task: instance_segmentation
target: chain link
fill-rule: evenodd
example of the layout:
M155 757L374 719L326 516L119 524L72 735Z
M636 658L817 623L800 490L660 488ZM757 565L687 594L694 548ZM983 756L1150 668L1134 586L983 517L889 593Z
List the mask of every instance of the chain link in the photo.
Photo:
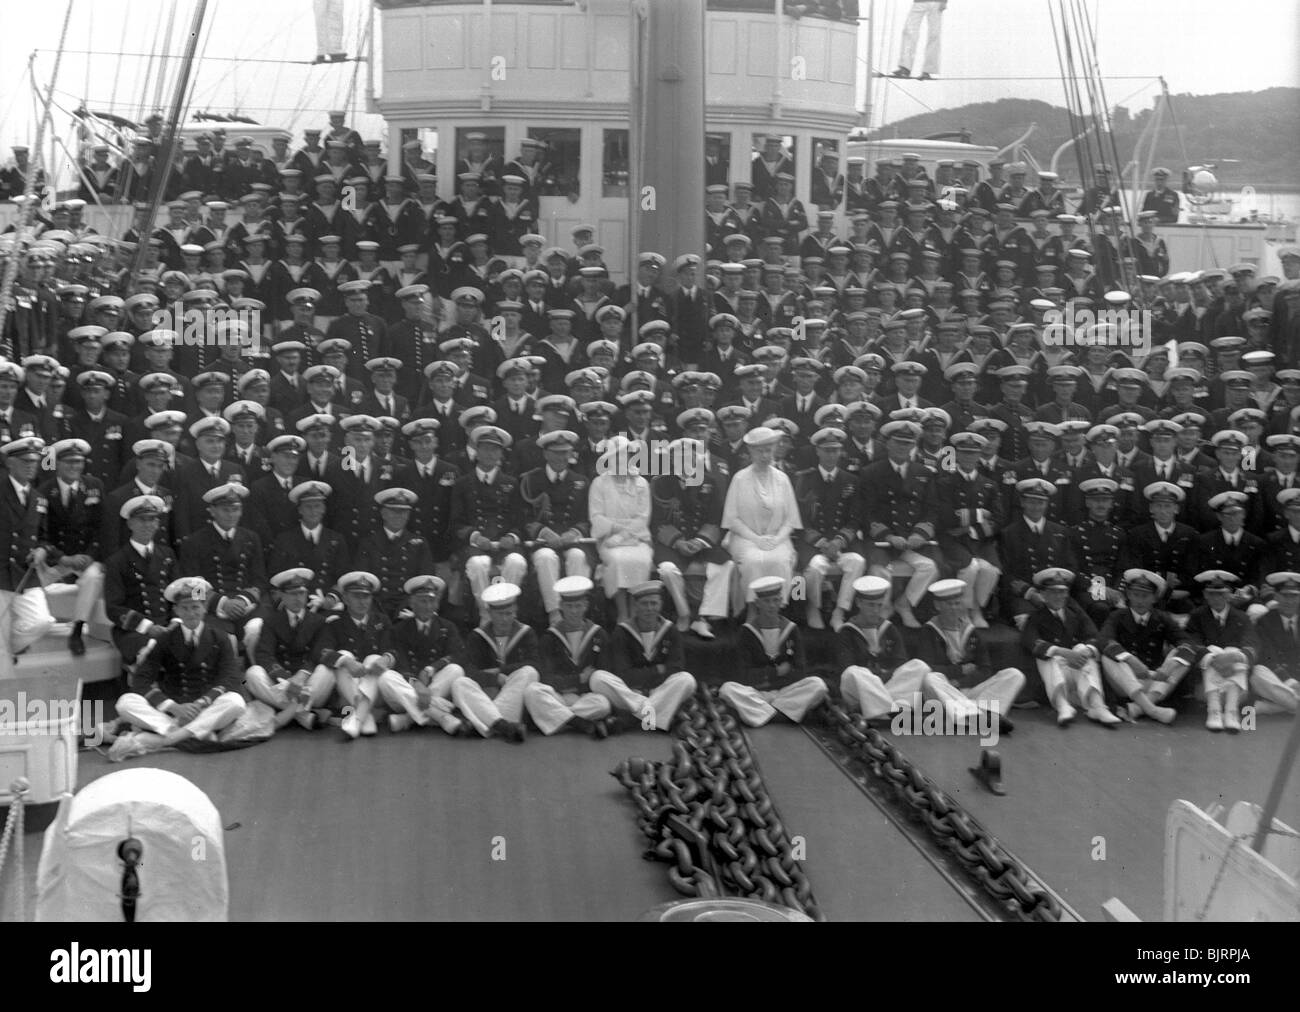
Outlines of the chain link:
M1010 916L1025 921L1059 922L1064 914L1056 897L1044 888L1024 864L1007 852L996 839L952 798L944 793L876 729L870 726L860 715L852 715L832 702L826 709L828 723L837 739L877 777L884 781L935 839Z
M823 921L810 884L763 781L737 719L718 704L712 689L703 689L678 711L671 760L659 762L638 758L626 759L611 773L629 792L638 812L638 826L651 843L643 858L668 863L668 878L678 892L689 897L743 896L783 905Z

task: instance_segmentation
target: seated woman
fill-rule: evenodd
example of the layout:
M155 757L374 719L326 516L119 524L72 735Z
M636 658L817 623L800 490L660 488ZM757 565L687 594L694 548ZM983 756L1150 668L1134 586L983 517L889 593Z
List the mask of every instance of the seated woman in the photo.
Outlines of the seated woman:
M784 582L782 601L787 600L797 556L791 535L803 526L792 483L785 473L773 466L774 450L783 433L761 425L749 431L744 437L752 463L735 474L729 487L724 505L722 527L728 531L726 546L739 569L741 582L746 589L746 601L753 601L753 582L763 576L779 576Z
M640 474L636 459L640 445L619 435L608 440L604 454L597 463L597 475L591 484L588 505L592 536L604 566L603 582L607 597L615 599L619 622L626 621L630 615L626 588L646 582L650 577L653 560L652 538L650 533L651 499L649 484Z

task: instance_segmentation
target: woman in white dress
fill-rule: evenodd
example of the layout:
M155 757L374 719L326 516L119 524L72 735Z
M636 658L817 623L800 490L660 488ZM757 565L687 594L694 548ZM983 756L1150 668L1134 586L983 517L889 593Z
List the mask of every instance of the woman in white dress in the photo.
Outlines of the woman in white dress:
M792 541L792 533L803 526L790 478L773 465L774 450L783 433L760 425L743 436L752 460L751 465L737 472L730 483L724 505L722 527L728 531L725 544L738 567L742 586L746 587L747 601L752 601L751 584L761 576L780 576L785 582L782 600L787 602L796 560L796 551Z
M651 514L651 497L649 484L633 461L638 445L621 436L615 436L606 442L604 454L597 464L597 475L592 482L589 497L589 512L592 536L603 564L603 582L607 597L615 599L619 621L627 621L630 615L627 590L650 579L653 562L653 547L649 525Z

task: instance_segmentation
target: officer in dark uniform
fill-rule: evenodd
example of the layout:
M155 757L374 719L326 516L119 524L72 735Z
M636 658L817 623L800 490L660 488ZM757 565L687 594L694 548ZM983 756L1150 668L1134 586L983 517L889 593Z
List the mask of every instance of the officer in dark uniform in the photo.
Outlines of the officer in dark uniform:
M254 662L245 673L244 682L249 694L276 709L275 726L282 727L293 721L308 730L318 727L327 713L324 708L336 684L332 672L317 664L316 642L326 623L326 616L308 607L308 595L316 576L311 569L296 567L277 572L270 580L274 605L265 615L252 658Z
M1266 550L1261 569L1264 574L1282 571L1292 572L1300 570L1300 486L1279 490L1276 497L1284 522L1281 528L1266 536Z
M422 284L407 285L397 290L396 297L402 308L403 318L390 326L387 331L387 352L402 363L396 389L413 407L420 399L426 366L437 359L440 338L436 326L429 318L427 298L430 286Z
M297 473L301 456L306 450L306 441L300 436L287 434L274 438L267 447L271 470L253 480L250 487L248 527L256 533L264 547L269 549L281 533L292 529L298 522L298 509L288 496L298 482Z
M1128 564L1157 573L1165 580L1168 596L1161 606L1174 613L1188 613L1191 605L1189 589L1193 573L1196 528L1177 521L1180 509L1189 495L1180 485L1158 480L1144 487L1142 493L1147 503L1148 519L1130 529L1125 536L1124 556Z
M378 529L379 520L375 494L393 485L395 468L376 459L373 454L375 435L379 428L379 422L371 416L358 414L345 418L340 424L345 434L345 445L340 461L325 479L332 489L329 506L329 526L355 546Z
M408 526L416 499L415 493L403 488L393 487L374 494L382 527L361 539L355 565L379 578L378 605L390 619L395 619L406 600L405 584L411 577L432 571L433 559L427 542L422 535L409 531Z
M1063 526L1046 519L1049 500L1058 494L1056 484L1042 477L1030 477L1020 481L1015 487L1020 508L1011 514L1015 518L1002 531L1000 537L1000 553L1003 575L1000 590L1003 615L1014 616L1018 627L1023 628L1024 618L1041 599L1033 587L1034 575L1044 569L1061 568L1078 572L1068 530Z
M412 522L414 531L424 537L428 543L436 569L445 569L449 580L451 572L449 561L453 547L450 524L452 490L460 474L459 470L438 455L440 422L433 418L418 418L403 425L402 432L413 459L393 476L397 486L410 489L417 495Z
M120 548L109 557L105 565L104 603L107 615L112 625L112 638L126 666L134 665L141 648L167 624L170 615L164 592L178 574L178 560L169 545L158 537L167 509L163 498L151 495L136 495L122 504L118 512L130 531Z
M1005 515L1014 517L1019 483L1035 477L1053 484L1055 491L1048 509L1048 519L1057 522L1065 522L1071 506L1071 471L1055 457L1060 438L1060 430L1056 425L1043 421L1030 421L1025 427L1030 455L1015 462L1011 470L1004 473L1003 482ZM1072 564L1064 568L1076 569Z
M1152 172L1154 188L1144 194L1143 201L1140 210L1144 212L1151 211L1156 212L1158 221L1163 224L1173 224L1178 222L1181 208L1180 198L1177 192L1166 185L1171 172L1166 168L1157 166Z
M1072 547L1079 567L1075 598L1095 623L1104 622L1110 611L1124 602L1119 588L1124 558L1123 554L1124 534L1111 516L1119 486L1118 481L1103 477L1091 477L1079 482L1078 489L1086 505L1086 515L1071 526Z
M239 464L223 458L231 426L223 417L209 417L191 424L190 432L199 454L199 458L176 466L174 473L175 497L172 533L177 543L204 525L209 513L203 496L209 491L233 481L243 482L246 476Z
M523 525L520 502L517 495L518 478L502 469L502 457L511 444L509 435L494 425L485 425L472 430L469 443L476 455L472 469L457 480L452 492L451 525L455 542L466 546L457 555L477 602L489 583L492 566L499 565L501 581L519 586L527 570L527 563L520 551Z
M911 421L892 421L881 428L888 456L864 468L860 474L861 514L868 522L867 539L872 545L869 561L873 575L892 580L896 568L909 578L906 591L895 600L895 608L905 626L919 627L913 610L922 600L929 585L937 576L937 568L927 544L935 537L935 518L937 511L937 474L926 465L917 463L911 457L922 427Z
M1266 578L1270 592L1276 596L1277 608L1268 610L1260 619L1257 626L1260 647L1256 664L1250 675L1250 686L1262 705L1266 703L1282 711L1294 714L1300 701L1300 619L1296 616L1300 608L1300 573L1292 570L1270 573Z
M357 569L341 576L334 590L344 604L344 610L329 617L315 644L318 664L333 672L339 695L353 711L344 719L341 729L351 741L361 735L372 736L378 732L372 710L379 696L378 682L382 673L392 668L396 660L392 639L392 625L383 612L374 605L373 597L380 589L378 577Z
M379 677L379 690L392 712L388 719L390 730L396 733L408 730L413 725L424 726L435 722L449 735L469 733L467 725L454 714L450 697L454 683L466 676L462 663L466 656L464 643L455 625L438 615L438 607L447 586L439 576L426 574L410 577L403 586L407 599L406 615L394 624L392 636L394 665Z
M160 482L170 462L173 450L167 442L157 439L143 439L132 445L136 470L134 476L106 495L101 512L102 523L98 538L101 558L108 559L125 543L129 535L128 526L120 511L126 502L142 495L153 495L162 500L166 509L157 530L160 542L170 545L172 541L168 514L172 507L172 492Z
M238 633L255 636L260 625L253 625L254 613L263 596L266 583L266 559L262 545L256 534L239 524L243 511L243 501L249 494L247 486L230 482L207 491L202 498L208 509L210 522L199 527L181 541L178 547L179 566L182 576L212 576L213 595L208 603L209 612L217 619L223 620Z
M98 370L90 370L80 374L77 379L84 405L70 413L67 428L70 436L84 441L91 446L86 465L86 471L105 485L116 485L126 460L127 452L125 434L130 421L128 417L108 408L107 404L113 381L108 373Z
M824 629L822 614L823 590L827 577L838 574L841 580L831 618L832 628L838 629L852 609L854 583L864 574L868 550L859 533L861 496L858 477L841 466L843 446L848 436L841 428L827 427L814 432L810 440L818 461L816 466L800 470L794 478L794 489L804 526L797 544L797 571L803 574L807 589L807 620L809 628Z
M591 534L586 505L591 485L586 475L571 465L579 442L577 434L568 430L556 430L539 435L537 445L545 456L545 464L522 475L518 484L524 533L536 544L532 557L544 608L553 622L560 619L560 604L555 584L562 576L590 576L592 566L588 551L580 542Z
M102 557L98 542L105 489L99 479L83 474L89 445L82 440L68 439L54 444L46 451L54 457L55 474L42 482L36 493L44 503L40 534L40 541L48 571L42 575L42 583L76 583L77 589L73 623L68 642L73 656L80 656L86 653L81 631L101 597L105 571L98 560Z
M966 600L970 619L976 628L987 628L984 611L996 587L1000 573L996 538L1005 525L1005 509L1001 484L979 469L979 457L989 442L981 434L961 431L948 438L954 453L952 469L941 471L937 481L936 535L944 563L967 585Z
M289 493L289 500L297 509L297 523L277 536L270 549L269 568L275 571L304 568L313 571L313 599L318 604L332 591L341 576L350 570L352 550L340 534L324 526L328 499L332 491L329 485L322 481L308 480L295 485Z
M1204 532L1196 538L1190 570L1197 573L1209 570L1221 570L1233 574L1242 584L1234 594L1234 605L1243 607L1255 598L1261 575L1260 570L1266 547L1262 538L1244 529L1250 498L1245 492L1231 490L1218 493L1207 500L1206 507L1218 517L1219 529Z

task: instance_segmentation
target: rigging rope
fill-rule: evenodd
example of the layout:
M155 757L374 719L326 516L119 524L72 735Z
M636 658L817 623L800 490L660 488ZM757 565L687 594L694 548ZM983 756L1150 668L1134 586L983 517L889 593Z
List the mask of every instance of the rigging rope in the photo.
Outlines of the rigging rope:
M49 105L62 63L63 47L66 42L75 0L68 0L60 36L59 50L56 56L49 84L45 114L38 119L37 134L33 146L32 157L24 188L24 202L21 214L15 225L15 248L5 264L3 279L0 283L0 338L5 332L6 318L11 307L12 291L21 265L26 262L25 242L29 239L36 208L34 196L37 182L43 167L42 147L51 114Z

